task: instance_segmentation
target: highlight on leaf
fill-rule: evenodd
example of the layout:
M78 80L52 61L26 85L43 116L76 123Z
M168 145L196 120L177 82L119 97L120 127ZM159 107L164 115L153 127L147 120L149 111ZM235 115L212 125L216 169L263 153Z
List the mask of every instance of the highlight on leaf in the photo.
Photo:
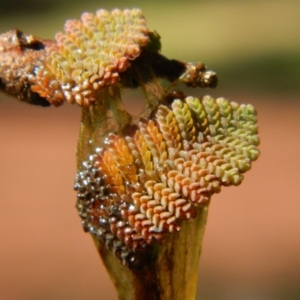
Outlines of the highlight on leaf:
M77 208L82 219L83 228L107 246L125 265L129 265L133 256L143 260L143 254L151 252L151 247L160 243L166 234L174 234L181 229L181 223L196 216L196 207L207 205L214 193L218 193L222 186L239 185L243 179L243 173L250 169L251 163L259 156L256 117L255 109L250 105L239 105L223 98L215 99L208 96L199 99L189 96L183 100L177 99L171 105L171 109L161 104L153 118L139 122L136 131L130 137L119 134L109 134L106 138L104 147L98 148L82 165L75 179L75 190L77 190Z

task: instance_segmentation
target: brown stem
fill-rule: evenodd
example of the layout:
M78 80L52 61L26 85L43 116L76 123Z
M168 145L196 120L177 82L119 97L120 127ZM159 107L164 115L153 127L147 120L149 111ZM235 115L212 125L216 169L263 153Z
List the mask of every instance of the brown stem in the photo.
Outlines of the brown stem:
M197 285L198 263L201 251L201 247L208 211L208 205L198 209L198 213L197 218L183 223L180 232L176 234L171 234L163 240L163 244L158 246L157 253L153 263L141 270L134 270L122 265L118 259L102 244L96 238L94 241L105 266L117 290L118 294L120 300L170 300L191 300L195 299Z

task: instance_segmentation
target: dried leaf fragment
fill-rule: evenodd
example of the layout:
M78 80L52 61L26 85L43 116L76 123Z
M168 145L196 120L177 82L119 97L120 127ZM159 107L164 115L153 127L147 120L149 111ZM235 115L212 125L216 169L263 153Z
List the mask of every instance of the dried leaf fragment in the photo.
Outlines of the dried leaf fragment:
M51 104L38 94L32 92L31 88L30 77L34 72L35 67L37 63L45 54L45 47L52 43L49 41L44 41L32 35L25 34L19 30L16 29L0 35L0 90L19 98L20 100L31 104L44 106L48 106Z

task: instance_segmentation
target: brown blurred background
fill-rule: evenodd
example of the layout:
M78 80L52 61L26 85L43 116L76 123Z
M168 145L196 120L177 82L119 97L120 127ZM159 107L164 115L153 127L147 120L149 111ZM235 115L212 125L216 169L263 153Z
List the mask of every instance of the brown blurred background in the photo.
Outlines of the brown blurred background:
M223 188L221 193L213 196L200 265L197 299L269 300L300 299L300 92L300 1L229 1L115 1L1 0L0 5L0 33L16 28L46 38L53 38L55 33L62 29L66 18L77 18L85 11L93 12L98 8L110 8L141 7L146 17L149 28L158 31L162 38L162 53L168 57L191 61L202 61L218 73L220 84L216 90L188 90L188 94L200 96L206 94L226 97L237 102L252 103L258 111L261 142L261 155L239 188ZM80 120L80 109L75 106L65 105L59 108L40 108L30 106L0 94L0 192L0 300L100 299L117 300L116 293L96 252L90 236L83 233L75 207L75 193L72 189L76 169L75 152Z

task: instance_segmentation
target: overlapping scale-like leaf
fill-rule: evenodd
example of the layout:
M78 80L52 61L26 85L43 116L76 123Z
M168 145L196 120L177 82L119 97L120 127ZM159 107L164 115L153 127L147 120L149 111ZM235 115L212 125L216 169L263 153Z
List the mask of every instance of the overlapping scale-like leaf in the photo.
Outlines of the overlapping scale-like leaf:
M96 97L96 92L101 88L105 86L117 83L119 80L119 73L125 72L130 65L130 61L133 60L140 55L141 48L147 45L149 38L145 19L142 13L139 9L125 10L123 11L116 9L111 12L104 10L98 10L96 14L86 13L82 15L81 20L70 20L65 23L65 33L60 32L56 36L56 43L46 49L47 53L46 57L40 62L36 68L35 75L31 77L32 91L39 93L44 98L54 105L59 105L66 101L79 104L81 106L87 106L95 101Z
M155 241L161 241L166 233L172 233L180 230L182 222L196 216L196 207L207 204L214 193L219 193L221 186L238 185L243 181L243 173L250 169L252 161L259 156L255 109L250 105L239 105L222 98L216 100L208 96L201 99L188 97L184 100L175 100L169 108L163 105L159 107L155 117L151 120L140 122L133 136L109 135L105 146L92 155L89 161L84 163L82 170L76 175L75 188L78 192L77 208L83 219L84 228L102 241L125 263L130 255L141 251Z

